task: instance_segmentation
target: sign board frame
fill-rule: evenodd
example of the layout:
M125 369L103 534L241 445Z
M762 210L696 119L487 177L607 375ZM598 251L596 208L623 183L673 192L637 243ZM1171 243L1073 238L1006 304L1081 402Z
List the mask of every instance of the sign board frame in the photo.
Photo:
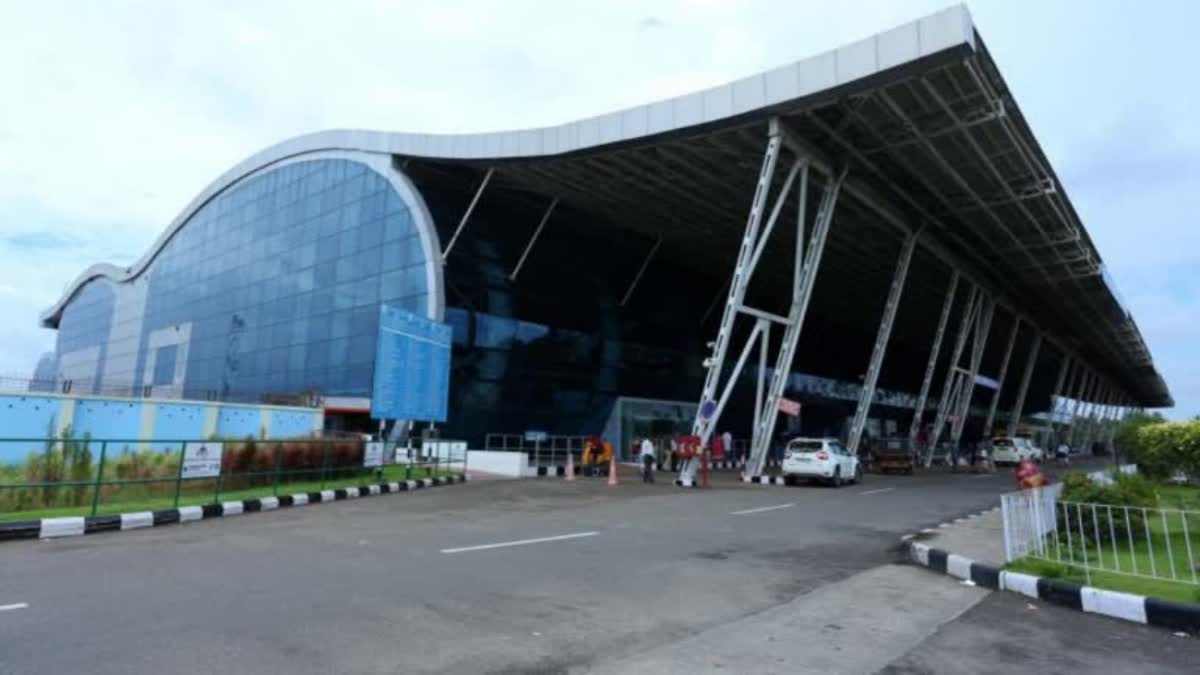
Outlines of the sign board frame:
M370 415L375 419L384 419L445 422L447 418L452 331L449 325L383 303L380 307L379 324Z
M222 468L223 442L186 442L184 446L184 453L180 470L181 479L204 478L214 478L220 476Z

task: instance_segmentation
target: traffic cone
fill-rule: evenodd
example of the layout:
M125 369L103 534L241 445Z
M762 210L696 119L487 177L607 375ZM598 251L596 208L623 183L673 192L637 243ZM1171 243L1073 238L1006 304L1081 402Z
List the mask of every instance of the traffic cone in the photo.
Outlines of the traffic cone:
M565 471L565 481L575 481L575 472L573 462L573 452L568 451L567 463Z
M615 486L618 484L616 468L615 455L609 459L610 461L608 483L609 486Z

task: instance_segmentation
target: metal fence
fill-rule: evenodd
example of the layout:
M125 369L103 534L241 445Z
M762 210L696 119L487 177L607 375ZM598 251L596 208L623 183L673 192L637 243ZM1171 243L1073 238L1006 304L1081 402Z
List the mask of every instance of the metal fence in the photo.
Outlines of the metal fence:
M315 439L220 441L180 440L0 439L0 448L32 448L20 463L0 464L0 520L149 510L362 485L369 482L391 482L467 472L466 443L449 441L426 441L420 446L359 439ZM206 449L207 464L197 458L198 446Z
M523 452L527 454L531 466L541 466L566 464L568 454L573 455L573 461L577 464L581 463L582 453L589 436L567 436L550 435L543 441L531 441L521 434L488 433L485 437L485 449L491 451Z
M1112 574L1175 582L1200 586L1200 572L1197 568L1197 556L1200 552L1200 511L1125 506L1065 501L1061 499L1062 484L1003 495L1001 501L1006 562L1026 558L1047 561L1080 570L1090 585L1095 574Z
M81 397L93 396L142 399L186 400L254 404L268 404L286 406L318 408L323 405L323 396L317 391L298 393L186 389L178 385L127 385L105 384L91 379L71 380L34 379L0 375L0 393L13 393L27 395L36 395L46 393L70 395Z

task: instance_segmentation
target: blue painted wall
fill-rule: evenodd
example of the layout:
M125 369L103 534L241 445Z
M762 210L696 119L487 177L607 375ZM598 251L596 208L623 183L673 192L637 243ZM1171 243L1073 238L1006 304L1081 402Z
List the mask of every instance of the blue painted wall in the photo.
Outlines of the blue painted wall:
M155 405L155 417L153 437L157 439L186 440L203 439L205 418L208 406L196 404L169 404L161 403Z
M41 439L53 433L61 407L61 402L58 398L19 396L2 396L0 400L0 437ZM45 447L45 443L10 443L0 442L0 463L20 462L32 451L42 452Z
M78 437L89 436L95 439L129 440L140 438L141 427L142 403L133 401L107 400L84 400L77 400L72 426L73 436Z
M273 414L269 433L272 438L293 438L310 434L316 425L319 414L315 411L289 411L275 410Z
M77 439L85 435L97 440L200 440L205 438L205 423L209 410L218 407L216 434L222 437L241 439L250 436L258 438L265 421L263 408L255 406L242 406L204 402L177 402L114 400L91 398L76 398L71 430ZM0 442L0 464L22 463L30 452L45 452L45 439L53 435L62 414L63 401L73 397L0 394L0 438L38 439L30 442ZM308 435L321 426L322 413L318 410L273 408L269 438L291 438ZM152 406L154 419L151 436L141 437L144 406ZM175 452L177 445L163 446L152 442L143 446Z
M248 436L258 438L264 422L261 411L256 408L244 408L222 407L219 414L216 434L220 437L225 438L242 439Z

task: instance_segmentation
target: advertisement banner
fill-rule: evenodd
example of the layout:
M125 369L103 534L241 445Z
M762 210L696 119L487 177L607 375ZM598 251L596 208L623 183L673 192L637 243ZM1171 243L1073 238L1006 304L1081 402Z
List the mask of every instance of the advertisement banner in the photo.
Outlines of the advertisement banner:
M183 463L181 469L181 475L183 479L194 478L215 477L220 474L223 451L223 444L218 442L189 442L185 444Z
M799 416L801 409L801 404L796 401L780 397L778 404L778 410L786 415L794 417Z
M378 467L383 465L383 456L385 443L381 442L369 442L365 444L363 462L363 467Z

